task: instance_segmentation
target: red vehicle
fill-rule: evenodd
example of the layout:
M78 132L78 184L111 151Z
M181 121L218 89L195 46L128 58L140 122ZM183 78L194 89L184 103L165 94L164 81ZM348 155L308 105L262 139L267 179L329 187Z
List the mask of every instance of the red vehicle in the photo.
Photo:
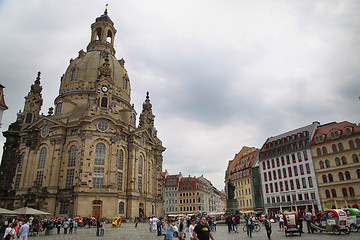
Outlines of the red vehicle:
M299 218L298 214L295 212L285 212L283 213L284 221L285 235L287 238L288 234L292 235L295 233L299 234L300 237L301 235L301 234Z
M312 221L311 223L311 227L320 231L321 232L332 232L335 234L339 234L343 231L346 235L350 233L350 228L346 224L347 220L347 216L346 212L340 209L329 209L331 210L326 210L319 213L316 216Z

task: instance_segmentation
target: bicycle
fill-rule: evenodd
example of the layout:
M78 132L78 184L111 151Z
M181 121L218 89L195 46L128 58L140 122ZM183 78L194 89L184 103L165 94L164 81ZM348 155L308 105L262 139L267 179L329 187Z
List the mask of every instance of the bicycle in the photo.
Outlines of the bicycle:
M254 223L254 230L255 232L259 232L261 229L261 228L260 224L256 223ZM243 228L243 231L246 232L247 232L247 224L245 224Z

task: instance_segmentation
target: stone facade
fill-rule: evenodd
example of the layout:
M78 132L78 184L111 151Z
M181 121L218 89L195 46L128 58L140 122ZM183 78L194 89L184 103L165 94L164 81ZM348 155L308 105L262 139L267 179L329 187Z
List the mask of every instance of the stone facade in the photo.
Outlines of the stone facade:
M359 160L360 156L360 127L357 125L346 121L338 123L332 123L321 126L317 129L312 140L312 147L311 149L314 161L322 204L324 208L342 208L346 206L354 207L358 208L360 205L360 164Z
M129 77L124 67L125 61L116 59L114 45L116 30L106 11L91 26L91 39L86 51L79 51L78 57L70 60L70 64L65 73L61 78L59 93L55 100L55 112L51 107L47 115L40 115L42 103L40 72L25 101L24 110L18 114L17 120L4 134L6 141L1 166L1 206L14 209L27 206L49 212L52 216L91 216L111 218L118 216L125 218L133 218L137 216L162 215L163 211L162 188L162 168L164 148L161 141L157 136L149 95L147 94L139 119L139 126L136 125L137 114L131 102L131 90Z

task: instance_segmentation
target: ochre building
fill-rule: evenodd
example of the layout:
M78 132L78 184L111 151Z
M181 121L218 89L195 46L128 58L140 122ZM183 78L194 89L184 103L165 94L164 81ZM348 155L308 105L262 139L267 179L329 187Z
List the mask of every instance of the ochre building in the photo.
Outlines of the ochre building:
M17 119L4 134L6 138L0 172L0 207L15 209L26 206L35 208L48 212L53 216L90 216L110 218L117 216L125 218L154 215L161 216L163 212L162 187L162 168L164 148L161 141L157 136L149 95L147 93L137 125L137 114L131 101L131 93L130 80L122 59L118 60L115 56L114 41L116 30L106 10L91 26L91 38L86 51L80 50L77 57L71 60L65 74L61 77L59 93L54 102L56 109L50 108L47 115L40 114L43 101L40 72L26 97L23 111L18 113Z
M360 205L360 164L359 160L360 156L360 126L346 121L338 123L332 123L321 126L316 130L312 141L312 145L311 149L315 166L321 199L324 208L334 208L353 207L358 208Z
M259 149L253 148L248 149L248 147L243 147L241 151L235 156L234 160L232 160L235 164L230 172L230 178L235 187L234 197L238 202L239 211L245 213L254 211L254 201L252 191L253 190L252 183L252 166L254 161L259 153Z

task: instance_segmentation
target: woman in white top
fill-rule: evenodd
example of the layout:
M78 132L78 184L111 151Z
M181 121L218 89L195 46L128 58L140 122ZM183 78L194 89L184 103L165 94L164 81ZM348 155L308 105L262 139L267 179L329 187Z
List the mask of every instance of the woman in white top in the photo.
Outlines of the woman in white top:
M3 238L4 240L5 238L5 236L10 233L12 228L11 229L11 224L12 223L8 224L8 226L5 230L5 232Z
M189 230L190 239L193 240L194 238L193 239L193 234L195 226L195 219L192 219L191 221L191 225L190 225L188 230Z

